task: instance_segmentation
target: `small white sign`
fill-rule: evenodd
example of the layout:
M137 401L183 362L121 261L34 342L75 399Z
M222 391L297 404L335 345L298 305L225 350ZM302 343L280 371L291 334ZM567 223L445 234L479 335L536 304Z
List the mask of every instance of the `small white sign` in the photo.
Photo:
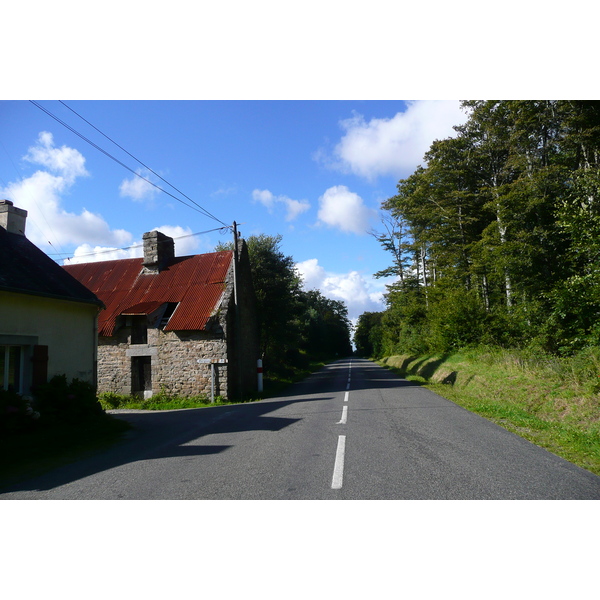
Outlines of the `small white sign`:
M217 364L226 364L228 363L228 359L197 359L197 363L200 364L212 364L210 363Z

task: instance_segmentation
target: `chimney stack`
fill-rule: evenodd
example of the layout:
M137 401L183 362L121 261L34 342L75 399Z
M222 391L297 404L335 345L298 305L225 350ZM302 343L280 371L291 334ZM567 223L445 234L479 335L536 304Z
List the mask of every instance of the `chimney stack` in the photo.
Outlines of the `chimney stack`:
M0 226L6 229L9 233L13 233L25 236L26 218L28 214L26 210L14 207L13 202L5 199L0 201Z
M175 256L174 247L174 242L173 238L169 237L158 231L154 230L143 234L143 243L144 255L143 264L145 273L158 273L164 269Z

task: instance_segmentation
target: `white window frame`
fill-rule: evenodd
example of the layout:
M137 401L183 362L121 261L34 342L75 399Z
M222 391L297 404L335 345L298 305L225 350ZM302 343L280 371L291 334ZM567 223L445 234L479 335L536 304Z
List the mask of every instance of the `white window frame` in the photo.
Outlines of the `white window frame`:
M25 347L17 345L0 345L0 353L4 353L4 364L3 383L3 389L7 391L9 383L10 357L10 348L18 348L20 352L19 359L18 383L15 391L18 393L23 393L24 383L24 377Z

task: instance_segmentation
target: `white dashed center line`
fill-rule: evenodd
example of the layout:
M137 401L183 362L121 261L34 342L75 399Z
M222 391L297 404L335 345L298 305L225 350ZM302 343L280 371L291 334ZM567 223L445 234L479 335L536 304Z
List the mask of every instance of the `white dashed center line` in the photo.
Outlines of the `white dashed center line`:
M346 436L341 435L338 439L338 442L334 469L331 486L332 489L341 489L343 482L344 459L345 451L345 444Z
M346 436L341 434L338 438L338 442L335 461L334 469L331 486L332 489L341 489L343 482L344 461L345 453ZM344 405L343 408L341 420L336 424L341 424L345 425L347 423L348 409L348 405ZM352 364L349 362L348 373L348 377L346 390L350 390L351 380L351 370ZM349 391L346 391L344 397L344 403L347 403L349 398Z

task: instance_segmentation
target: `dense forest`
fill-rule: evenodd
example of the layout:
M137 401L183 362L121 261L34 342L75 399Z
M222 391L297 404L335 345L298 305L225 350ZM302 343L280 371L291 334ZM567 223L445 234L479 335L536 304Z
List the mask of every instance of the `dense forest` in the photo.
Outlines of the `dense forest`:
M600 101L466 101L461 104L469 119L457 128L455 137L433 142L425 156L424 165L397 184L397 194L383 203L383 229L372 234L390 254L390 266L375 276L388 278L385 312L360 315L354 339L359 355L376 356L404 353L450 352L460 348L482 345L531 349L567 356L600 344Z

